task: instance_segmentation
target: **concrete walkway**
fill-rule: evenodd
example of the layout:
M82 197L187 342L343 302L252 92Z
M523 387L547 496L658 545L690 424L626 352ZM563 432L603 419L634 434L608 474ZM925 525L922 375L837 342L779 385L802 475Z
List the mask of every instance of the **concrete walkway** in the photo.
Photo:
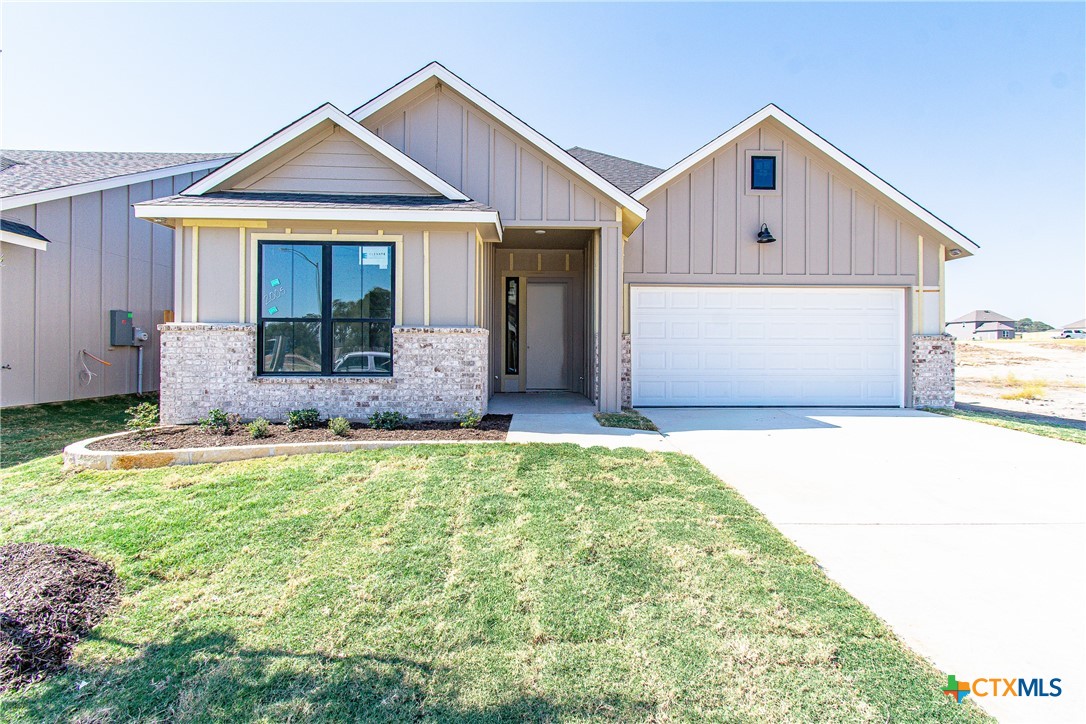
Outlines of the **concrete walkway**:
M827 573L884 619L910 646L961 681L992 678L1061 678L1061 697L970 697L1005 722L1086 721L1086 447L978 423L908 410L645 409L677 450L693 455L765 513L776 526L818 560Z
M525 393L521 394L497 394L490 400L488 412L492 414L512 414L513 417L507 437L508 442L572 443L584 447L601 446L611 448L632 447L650 450L673 450L662 435L655 432L603 427L594 419L595 405L585 397L571 393Z

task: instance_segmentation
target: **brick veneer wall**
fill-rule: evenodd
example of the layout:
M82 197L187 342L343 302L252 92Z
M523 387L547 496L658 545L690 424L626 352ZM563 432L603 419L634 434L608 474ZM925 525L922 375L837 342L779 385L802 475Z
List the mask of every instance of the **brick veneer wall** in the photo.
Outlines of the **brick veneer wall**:
M629 333L621 334L620 358L621 405L625 408L632 407L632 365L631 336Z
M393 329L393 378L312 377L256 377L256 325L247 324L170 323L161 325L161 371L160 416L163 423L191 422L205 416L212 407L239 414L245 419L261 417L282 421L290 409L315 408L325 417L342 416L352 419L364 419L373 411L395 410L418 419L451 419L454 413L470 409L486 413L488 396L488 330L474 327L398 327Z
M953 408L955 403L955 337L945 335L913 335L912 340L912 385L913 407Z

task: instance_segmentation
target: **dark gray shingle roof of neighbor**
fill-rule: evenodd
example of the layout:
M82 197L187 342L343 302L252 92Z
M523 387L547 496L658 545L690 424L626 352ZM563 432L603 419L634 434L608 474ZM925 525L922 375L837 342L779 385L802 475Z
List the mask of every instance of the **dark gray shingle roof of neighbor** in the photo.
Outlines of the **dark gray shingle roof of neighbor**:
M951 320L948 324L968 322L1008 322L1013 323L1015 320L989 310L975 310L958 318Z
M197 196L187 195L176 195L143 202L142 206L252 206L338 209L422 210L445 211L449 210L464 211L493 211L495 210L477 201L460 201L434 196L362 195L267 192L232 192L215 192Z
M1002 322L987 322L977 327L974 331L978 332L1013 331L1015 328L1013 324Z
M625 193L630 194L646 184L665 170L622 158L579 147L567 148L567 152Z
M17 150L0 149L0 196L5 197L79 184L199 162L222 159L224 163L235 155L230 153L166 153L144 152L92 152Z
M20 235L26 237L48 242L49 240L30 226L22 223L7 219L0 218L0 230L6 232Z

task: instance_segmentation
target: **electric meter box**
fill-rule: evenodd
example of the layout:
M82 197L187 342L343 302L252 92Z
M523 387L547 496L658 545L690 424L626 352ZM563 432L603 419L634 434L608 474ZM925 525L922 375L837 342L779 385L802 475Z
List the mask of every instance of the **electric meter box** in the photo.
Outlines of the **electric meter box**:
M110 346L133 346L135 345L133 312L124 310L110 310Z

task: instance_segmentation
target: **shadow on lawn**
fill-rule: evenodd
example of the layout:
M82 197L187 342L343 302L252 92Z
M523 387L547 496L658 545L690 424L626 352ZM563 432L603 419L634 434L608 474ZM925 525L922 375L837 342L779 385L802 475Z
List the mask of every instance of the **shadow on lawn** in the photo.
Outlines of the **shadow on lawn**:
M482 695L503 700L500 704L475 707L459 703L456 672L433 669L428 663L397 657L345 656L240 647L232 634L214 633L197 636L179 634L167 643L143 646L92 635L94 639L139 651L137 655L114 665L74 665L63 675L33 685L5 702L0 699L0 712L6 709L15 717L38 721L156 720L160 721L286 719L341 721L396 721L411 720L499 722L589 717L646 720L656 709L650 701L633 701L616 696L559 703L519 692Z

